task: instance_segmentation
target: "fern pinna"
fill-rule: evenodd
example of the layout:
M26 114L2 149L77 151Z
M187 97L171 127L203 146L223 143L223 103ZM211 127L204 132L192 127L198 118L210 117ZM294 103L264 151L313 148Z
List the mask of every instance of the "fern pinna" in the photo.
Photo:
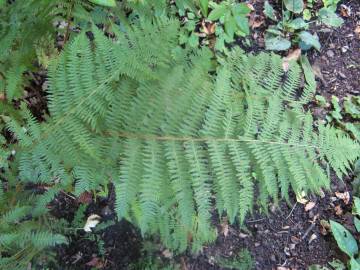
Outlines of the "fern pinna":
M340 177L348 171L352 163L359 155L359 145L340 131L320 123L315 127L311 114L304 111L303 105L311 99L315 88L314 78L304 64L306 82L300 91L302 67L292 62L288 72L283 71L280 57L272 54L246 55L236 49L218 66L215 76L212 55L207 49L189 50L177 46L177 22L162 21L152 24L139 22L128 28L112 27L117 39L109 39L94 26L91 41L84 32L75 38L50 67L48 96L51 117L48 122L40 125L29 115L26 130L12 121L8 127L17 134L22 150L19 154L22 181L35 181L49 183L53 188L39 198L37 211L41 212L58 190L69 187L75 181L75 194L94 189L111 182L115 185L117 215L134 221L145 233L159 233L165 244L173 249L184 250L190 242L196 251L204 243L215 238L215 230L210 223L214 205L221 216L225 212L232 223L237 217L242 223L256 201L266 209L270 200L276 203L280 197L288 198L291 189L297 194L303 192L318 192L323 188L328 188L330 181L325 170L331 167Z

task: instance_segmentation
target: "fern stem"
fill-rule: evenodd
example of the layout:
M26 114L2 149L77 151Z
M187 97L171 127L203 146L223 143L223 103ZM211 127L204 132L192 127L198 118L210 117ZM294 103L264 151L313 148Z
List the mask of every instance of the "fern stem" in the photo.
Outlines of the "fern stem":
M161 136L149 134L140 134L124 132L114 132L108 131L101 134L108 136L117 136L125 138L134 138L144 140L172 141L191 142L239 142L260 143L269 144L282 145L298 147L312 148L316 149L320 149L320 147L315 145L303 144L290 143L286 142L272 141L255 139L251 139L239 136L238 138L232 138L226 137L222 138L206 137L189 137L183 136L185 137L175 136Z

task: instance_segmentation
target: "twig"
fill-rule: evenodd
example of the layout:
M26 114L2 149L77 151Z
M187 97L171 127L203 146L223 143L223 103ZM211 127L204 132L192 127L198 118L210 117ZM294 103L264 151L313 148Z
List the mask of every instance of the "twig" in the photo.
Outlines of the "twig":
M254 223L265 220L267 218L260 218L262 219L252 220L244 221L247 223Z
M285 220L289 219L290 215L291 216L297 205L297 202L295 202L295 203L289 214L285 219Z
M307 236L312 230L315 226L316 223L314 221L308 228L305 232L304 234L301 238L301 240L304 240Z

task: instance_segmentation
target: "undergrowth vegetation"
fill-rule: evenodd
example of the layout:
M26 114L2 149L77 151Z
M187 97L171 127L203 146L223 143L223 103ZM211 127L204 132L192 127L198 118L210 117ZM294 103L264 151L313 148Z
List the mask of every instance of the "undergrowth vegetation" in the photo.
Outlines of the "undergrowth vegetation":
M281 56L271 53L247 54L239 48L225 48L224 41L230 42L237 36L244 36L249 33L246 16L249 11L248 6L230 1L220 4L203 1L177 1L175 6L163 1L69 1L16 1L12 3L0 2L3 10L0 14L0 31L1 120L0 125L2 129L0 157L1 176L0 195L0 266L12 269L22 269L45 248L67 242L60 226L53 225L48 206L60 192L71 193L77 197L86 192L104 190L111 183L115 188L116 202L115 209L118 219L125 218L140 228L144 235L159 235L164 245L172 251L181 252L190 247L196 253L207 243L216 239L216 230L212 223L212 216L227 216L230 222L243 225L246 218L258 206L266 213L270 203L276 204L282 199L289 201L290 194L319 193L330 187L329 173L333 171L340 178L347 174L360 154L360 145L345 132L328 124L316 123L304 106L313 99L317 83L305 55L300 62L291 61L285 71ZM193 11L194 17L207 17L211 21L218 20L226 36L216 33L222 45L198 47L200 41L192 42L192 27L185 31L175 14L180 14ZM27 107L24 88L32 73L39 70L47 70L46 98L49 112L39 121ZM224 265L240 266L224 261Z

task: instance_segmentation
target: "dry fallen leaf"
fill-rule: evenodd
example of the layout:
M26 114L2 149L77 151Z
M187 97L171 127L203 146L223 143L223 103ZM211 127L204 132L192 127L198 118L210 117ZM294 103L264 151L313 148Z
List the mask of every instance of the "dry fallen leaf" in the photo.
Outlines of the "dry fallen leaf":
M322 235L327 235L330 230L331 227L329 222L328 221L323 219L324 220L320 220L320 231Z
M301 193L296 195L296 198L297 202L302 203L300 204L305 204L309 201L305 198L306 194L303 190Z
M335 206L334 211L335 209L335 214L339 216L343 214L343 210L340 205L336 205L338 206Z
M347 205L349 204L350 200L350 196L349 191L348 193L347 191L343 193L339 192L335 192L336 197L342 200L343 200L343 202Z
M289 69L289 65L290 61L296 61L300 58L301 54L301 49L298 48L298 49L293 50L289 52L289 53L283 60L282 66L284 71L287 72Z
M92 193L87 191L86 191L81 194L80 195L77 199L79 203L88 204L92 202Z
M203 21L202 24L202 31L207 35L211 35L215 33L216 24L214 23L207 22Z
M93 214L91 215L87 218L87 219L86 223L83 228L85 232L89 232L93 231L90 229L96 227L96 226L100 221L101 217L99 215Z
M250 25L251 29L254 29L259 27L265 23L265 18L262 16L254 14L256 13L251 13L250 16L249 23L249 27Z
M221 226L222 230L221 228L221 232L226 238L229 232L229 228L228 221L227 219L223 219L223 223L222 221Z
M182 257L180 258L181 266L181 270L188 270L187 264L186 263L184 257Z
M350 7L346 6L345 4L341 4L340 8L340 12L341 16L346 17L352 16L351 15L351 11Z
M252 10L250 11L255 11L255 9L253 5L249 3L246 3L247 7L250 9Z
M104 265L101 259L97 257L93 257L90 261L85 264L88 266L89 266L93 267L97 269L101 269L105 266Z
M319 63L316 62L316 64L315 62L313 66L312 64L313 73L314 71L315 76L319 78L325 87L327 87L327 83L323 76Z
M354 31L358 37L359 39L360 37L360 25L356 26L356 27Z
M0 93L0 101L6 100L5 99L5 94L4 93Z
M316 203L311 201L309 202L305 205L305 211L307 212L314 208L316 204Z

